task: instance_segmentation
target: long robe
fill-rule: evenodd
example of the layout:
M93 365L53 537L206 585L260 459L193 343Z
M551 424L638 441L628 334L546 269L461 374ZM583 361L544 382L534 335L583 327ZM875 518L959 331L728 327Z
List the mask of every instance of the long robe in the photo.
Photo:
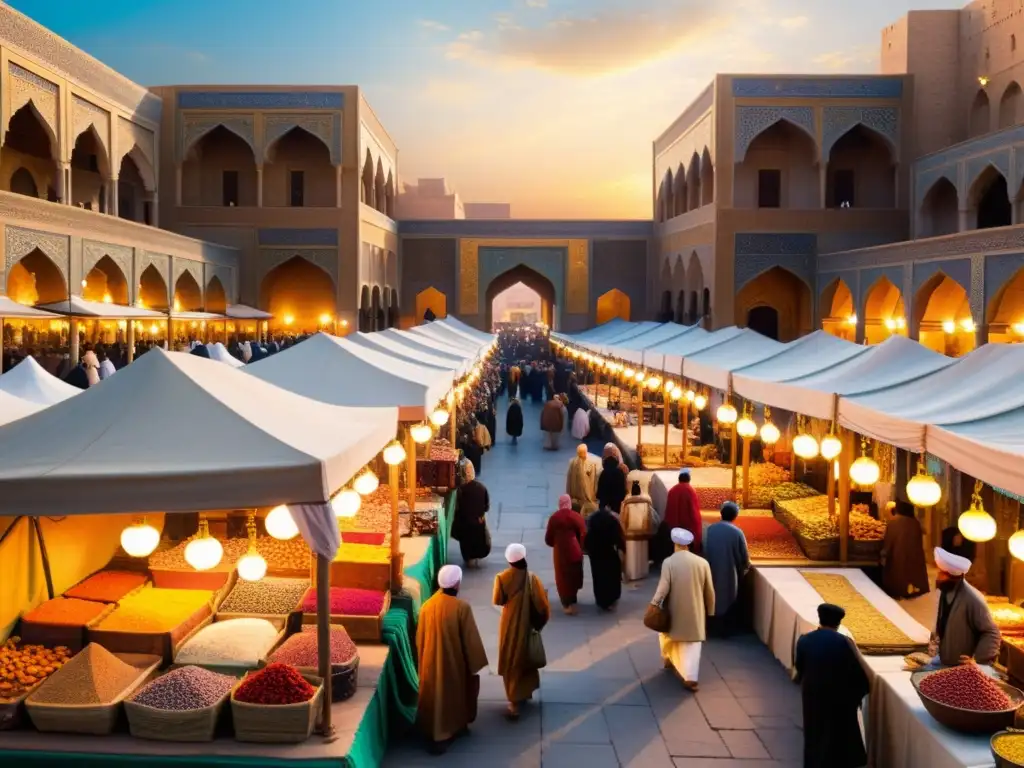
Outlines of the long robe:
M715 616L720 617L725 616L738 598L740 581L750 566L749 554L744 533L735 525L723 520L709 526L704 544L704 553L711 570L715 596Z
M523 417L521 405L517 402L509 405L506 415L506 433L511 437L517 438L522 436L523 432Z
M629 495L623 502L620 515L625 538L625 573L627 580L633 581L646 577L649 573L649 540L655 529L657 522L657 515L654 510L651 498L647 494Z
M530 664L527 658L527 641L531 627L525 616L524 605L527 570L509 567L496 576L492 603L503 608L499 623L499 643L498 674L502 676L508 701L517 704L527 700L540 685L539 671ZM533 615L536 622L532 629L541 630L550 618L550 607L546 593L539 578L531 573L531 592Z
M819 628L801 637L796 646L795 668L802 691L804 746L804 768L858 768L868 762L857 716L857 710L869 689L869 682L860 661L856 646L849 638L832 629Z
M682 528L689 531L694 538L689 550L696 554L701 554L702 548L702 521L699 501L695 488L688 482L679 482L667 493L666 509L664 517L664 521L668 529L677 528Z
M620 513L621 505L627 494L623 477L617 459L613 456L603 459L602 471L598 479L596 494L598 502L602 507L606 507L616 513Z
M578 456L570 461L567 477L566 492L579 507L581 513L585 518L597 508L596 485L597 481L598 465L588 457L582 459Z
M583 586L583 548L585 540L586 528L583 518L578 512L570 509L556 511L548 520L545 536L545 545L552 547L556 588L562 605L566 607L576 604L578 592Z
M674 554L663 563L658 586L651 602L662 604L668 610L671 622L668 637L674 642L703 642L706 638L706 616L714 614L716 599L710 567L706 560L688 551L682 550Z
M471 609L467 602L438 591L422 605L419 616L416 641L418 654L419 690L417 726L432 741L445 741L452 738L475 720L479 690L478 673L488 665L488 658Z
M913 516L897 515L888 522L882 549L883 568L882 573L882 581L885 591L894 598L905 598L928 592L929 582L923 544L923 532L919 521Z
M462 558L466 562L487 557L491 550L491 539L487 528L485 515L489 510L489 495L485 486L478 481L473 480L459 487L456 493L456 502L451 537L459 541Z
M588 517L586 522L587 530L586 535L587 551L590 562L595 601L600 608L608 610L621 598L622 561L620 556L625 550L625 541L621 525L617 517L603 507Z
M944 631L936 630L939 640L939 655L943 665L950 666L958 664L960 655L973 657L979 664L993 664L998 654L1001 642L1001 636L983 596L971 585L963 581L954 590L952 602L948 609L948 617ZM946 592L939 595L939 610L942 611L943 603L947 598Z

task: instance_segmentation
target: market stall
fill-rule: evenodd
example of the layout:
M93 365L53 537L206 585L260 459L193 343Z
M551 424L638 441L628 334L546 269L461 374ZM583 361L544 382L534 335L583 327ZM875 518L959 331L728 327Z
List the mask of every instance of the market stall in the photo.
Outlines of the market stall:
M460 376L472 368L472 361L467 358L416 345L405 338L389 336L384 332L373 332L369 333L359 332L345 337L347 341L384 353L406 362L443 369L452 369Z
M85 331L86 339L96 343L123 342L127 346L129 363L133 358L136 338L147 339L155 342L166 341L171 337L169 316L164 313L139 307L119 305L104 301L89 301L78 295L70 295L67 299L39 306L38 309L68 318L70 357L73 364L79 361L80 330Z
M26 324L35 325L45 322L47 329L51 321L61 322L59 315L19 303L7 296L0 296L0 361L4 356L4 348L5 344L23 345L25 340L24 332ZM22 321L19 323L13 323L8 321Z
M28 356L9 371L0 376L0 391L5 393L45 407L67 399L84 391L66 383L44 370L36 361L34 357Z
M426 338L442 343L459 351L478 357L482 356L490 345L486 342L469 338L451 328L435 323L428 324L412 327L408 332L413 336Z
M271 313L245 305L237 304L232 305L228 304L225 310L225 314L229 320L227 327L228 333L237 333L250 340L260 341L266 338L269 322L274 317Z

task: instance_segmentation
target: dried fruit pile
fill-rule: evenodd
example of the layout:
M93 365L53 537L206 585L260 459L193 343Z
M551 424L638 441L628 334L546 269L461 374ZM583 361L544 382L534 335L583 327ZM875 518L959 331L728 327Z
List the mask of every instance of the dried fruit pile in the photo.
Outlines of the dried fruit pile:
M446 439L442 438L438 438L433 441L430 447L430 453L429 457L431 461L446 462L455 462L458 458L458 451L452 447Z
M749 467L748 482L752 485L778 485L790 482L790 475L789 471L772 463L764 462L752 464Z
M292 579L268 577L256 582L248 582L240 579L220 607L220 612L229 613L272 615L285 615L295 610L310 584L309 579Z
M810 497L776 502L778 507L792 530L807 539L815 541L823 541L839 537L839 517L828 515L828 497L822 494ZM856 505L850 509L850 538L859 541L879 541L884 538L886 527L885 523L874 519L866 511L864 505Z
M211 623L201 629L182 646L174 658L175 664L218 665L237 667L255 667L272 647L279 633L277 628L267 620L260 618L240 618Z
M773 490L773 500L778 501L783 501L812 497L818 495L818 491L810 486L803 483L795 482L786 482L776 486Z
M993 751L1005 760L1016 765L1024 765L1024 734L1020 733L1005 733L997 736L992 740L991 744Z
M378 616L384 607L384 594L373 590L336 587L331 587L329 592L331 614L338 615L365 616ZM316 613L317 590L314 586L307 593L302 602L301 608L304 613Z
M747 516L745 511L734 523L745 533L749 555L752 560L777 559L788 559L803 560L804 556L792 535L784 526L772 517L758 516Z
M22 617L22 623L70 626L86 626L109 608L107 604L99 602L58 597L43 603Z
M1013 708L1013 703L1009 696L987 675L976 664L966 664L943 669L928 675L921 680L918 687L923 694L936 701L948 706L966 710L988 712L1004 711Z
M698 498L699 504L701 510L719 510L722 504L726 501L733 500L733 492L731 488L715 487L703 487L695 486L695 490Z
M41 645L18 645L19 637L13 637L8 639L0 649L0 701L18 698L62 667L72 657L68 647L61 646L51 649Z
M116 603L130 592L140 587L148 581L147 575L143 573L111 570L98 572L63 593L65 597L109 603Z
M229 675L220 674L197 666L185 666L173 670L151 682L136 693L131 699L135 703L165 711L188 711L202 709L213 706L231 690L237 682L236 678Z
M842 623L849 631L857 645L862 648L870 647L891 649L902 648L913 648L919 645L898 628L873 605L867 598L863 596L845 576L808 571L799 571L804 578L825 602L842 606L847 611Z
M270 661L283 663L305 668L318 668L318 651L317 626L305 625L300 632L289 637L270 657ZM330 628L330 660L332 665L348 665L358 656L357 647L352 641L344 627L333 625Z
M111 703L141 675L140 669L125 662L96 643L90 643L83 650L68 661L29 697L30 702L44 704L86 705Z
M238 687L233 694L235 700L245 703L265 705L281 705L294 704L308 701L316 694L316 689L304 679L295 667L280 663L272 663L261 670L248 676Z
M305 570L310 567L311 553L301 536L284 542L269 536L260 536L256 542L256 548L268 563L268 572L287 570ZM186 540L171 548L151 555L148 562L150 568L160 570L183 570L194 572L193 568L184 560L184 550L190 540ZM239 559L247 553L249 546L248 538L232 538L220 541L224 550L221 562L212 571L223 572L232 570Z
M1005 634L1019 634L1024 633L1024 609L1012 604L1007 603L990 605L989 609L994 621L1001 632Z
M126 597L112 613L101 621L95 628L99 630L138 632L168 632L182 624L210 603L213 593L205 590L192 590L147 587Z

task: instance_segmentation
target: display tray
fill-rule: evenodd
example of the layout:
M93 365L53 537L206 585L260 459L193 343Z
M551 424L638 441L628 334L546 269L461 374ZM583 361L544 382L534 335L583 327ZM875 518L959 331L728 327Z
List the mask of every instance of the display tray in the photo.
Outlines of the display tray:
M383 590L384 598L381 609L378 614L370 616L365 615L331 614L329 623L343 626L353 641L380 642L384 617L390 608L391 600L390 591ZM303 624L317 624L317 615L314 613L303 613Z
M216 592L222 590L231 580L235 573L234 566L221 569L213 569L202 572L190 569L150 568L154 586L160 588L183 589L200 589Z
M26 721L27 714L24 702L46 679L39 681L25 692L16 698L0 701L0 731L16 729L22 727Z
M77 653L89 643L89 633L93 627L108 616L117 608L117 604L108 604L105 609L86 624L75 625L55 624L19 620L18 630L14 633L21 638L22 644L35 645L42 645L52 648L65 645L72 653Z
M215 672L239 677L259 667L259 660L252 664L204 663L191 661L187 662L178 662L177 657L183 647L206 627L218 621L229 620L222 615L209 617L195 627L176 646L174 650L174 660L170 668L193 665L205 668ZM276 648L287 635L287 617L273 616L238 615L229 615L230 618L263 618L270 622L278 629L278 633L270 649Z
M103 599L93 596L89 596L82 594L76 592L85 582L103 572L113 570L126 570L124 569L116 569L105 567L87 577L63 593L63 597L85 600L89 601L111 603L115 604L122 600L146 587L151 582L148 578L137 586L125 592L115 599Z
M331 585L342 585L346 587L378 591L389 591L391 587L391 573L392 567L390 562L382 563L352 562L336 560L331 563L330 581ZM315 568L305 575L315 584L316 578Z

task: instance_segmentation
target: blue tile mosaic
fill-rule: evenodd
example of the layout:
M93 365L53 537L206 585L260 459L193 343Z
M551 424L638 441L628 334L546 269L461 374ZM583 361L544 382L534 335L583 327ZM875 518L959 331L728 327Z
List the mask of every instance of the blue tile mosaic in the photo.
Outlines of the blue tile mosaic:
M183 109L344 109L344 94L339 92L319 91L266 91L183 91L178 93L178 108Z

